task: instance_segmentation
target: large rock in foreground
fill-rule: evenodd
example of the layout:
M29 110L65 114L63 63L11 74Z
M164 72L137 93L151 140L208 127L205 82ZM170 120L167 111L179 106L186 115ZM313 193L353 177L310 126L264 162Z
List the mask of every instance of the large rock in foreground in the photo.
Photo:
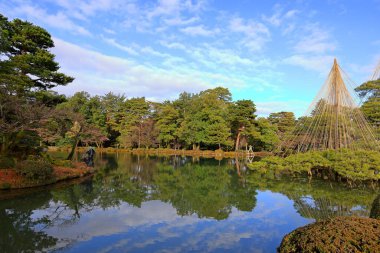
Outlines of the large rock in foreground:
M284 237L278 250L280 253L301 252L333 252L337 253L344 252L380 252L380 220L368 218L356 217L337 217L332 219L318 222L296 229Z

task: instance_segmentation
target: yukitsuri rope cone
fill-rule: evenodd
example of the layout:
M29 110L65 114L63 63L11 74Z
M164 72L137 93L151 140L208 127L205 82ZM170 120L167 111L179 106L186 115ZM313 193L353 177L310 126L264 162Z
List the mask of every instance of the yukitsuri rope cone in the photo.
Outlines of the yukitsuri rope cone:
M369 149L371 150L379 148L379 144L370 125L369 125L359 107L351 95L345 83L353 83L340 67L335 58L334 63L325 83L309 107L305 116L300 119L293 133L280 145L280 149L285 152L284 154L303 152L314 150L338 149L345 148L353 150L364 149Z
M371 80L374 80L372 81L380 79L380 60L376 68L375 69L375 70L371 78Z

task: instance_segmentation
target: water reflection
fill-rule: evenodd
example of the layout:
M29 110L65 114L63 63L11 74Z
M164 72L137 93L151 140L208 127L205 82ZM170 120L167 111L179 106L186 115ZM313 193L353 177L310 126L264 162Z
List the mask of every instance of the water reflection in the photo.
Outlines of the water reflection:
M36 190L31 194L24 193L17 197L9 198L6 192L0 192L0 248L5 252L40 251L56 249L71 252L93 251L112 252L124 251L129 252L172 251L218 251L257 251L274 252L284 235L294 229L310 222L338 215L354 215L369 216L378 211L380 197L373 191L364 189L349 189L337 184L315 180L309 183L305 178L280 178L276 175L251 174L245 168L244 160L216 160L176 156L164 157L132 156L128 154L99 154L95 162L99 170L93 178L67 186Z

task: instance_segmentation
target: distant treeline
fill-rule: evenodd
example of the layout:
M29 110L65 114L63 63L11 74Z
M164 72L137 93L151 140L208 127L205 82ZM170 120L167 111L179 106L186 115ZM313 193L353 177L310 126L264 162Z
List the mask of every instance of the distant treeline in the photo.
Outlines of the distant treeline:
M91 96L86 92L78 92L64 102L57 105L57 109L72 112L82 115L85 123L99 129L98 141L87 140L85 131L80 143L87 145L109 146L123 148L155 148L160 147L178 149L221 149L225 150L246 149L251 144L255 150L272 150L280 140L285 133L291 131L295 125L295 119L294 114L289 112L273 113L267 118L257 118L255 104L250 100L244 100L232 101L230 91L225 88L218 87L193 94L182 92L175 101L165 101L161 103L147 101L144 97L127 99L126 96L109 93L104 96ZM63 135L49 141L49 145L62 145L70 143L70 138Z

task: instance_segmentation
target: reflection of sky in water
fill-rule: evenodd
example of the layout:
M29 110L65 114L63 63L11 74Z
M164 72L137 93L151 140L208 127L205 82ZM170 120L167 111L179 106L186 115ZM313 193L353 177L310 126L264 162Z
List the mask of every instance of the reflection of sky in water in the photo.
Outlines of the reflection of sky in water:
M274 252L285 234L312 221L301 217L293 207L293 202L283 195L267 191L259 192L257 196L257 207L251 212L243 212L234 208L228 219L219 221L212 219L200 219L195 215L182 217L177 215L176 211L170 204L155 200L146 202L139 208L123 204L116 208L110 208L105 210L97 209L82 215L76 223L57 227L51 227L45 231L60 240L59 246L67 245L62 250L69 252L228 252L232 251L237 252Z
M298 179L264 177L256 173L244 173L239 177L231 160L218 161L211 159L206 159L179 165L182 158L157 158L122 155L113 156L107 155L97 161L100 171L92 179L62 187L36 190L32 194L28 189L26 194L20 192L20 196L7 199L0 194L0 241L0 252L13 252L50 250L55 249L62 252L275 252L285 234L316 219L322 219L340 215L352 215L369 216L371 206L378 193L373 191L348 189L344 187L319 180L310 182L303 178ZM142 168L137 173L134 169L138 167ZM188 215L180 217L179 213Z

